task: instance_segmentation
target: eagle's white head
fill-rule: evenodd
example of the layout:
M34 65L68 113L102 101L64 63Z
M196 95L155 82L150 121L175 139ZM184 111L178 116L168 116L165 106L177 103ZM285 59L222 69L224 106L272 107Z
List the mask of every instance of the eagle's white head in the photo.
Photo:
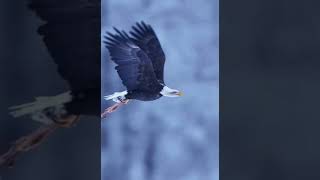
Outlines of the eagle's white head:
M160 93L162 95L168 97L178 97L183 95L182 92L181 92L178 90L172 89L166 86L164 86Z

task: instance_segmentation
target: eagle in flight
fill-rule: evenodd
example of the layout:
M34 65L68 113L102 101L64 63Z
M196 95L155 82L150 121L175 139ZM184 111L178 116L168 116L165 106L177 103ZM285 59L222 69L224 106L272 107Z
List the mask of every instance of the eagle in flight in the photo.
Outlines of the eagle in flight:
M117 64L116 69L123 83L127 89L126 91L116 92L103 98L106 100L112 100L118 103L106 110L106 112L112 112L121 104L126 104L130 99L134 99L144 101L153 101L163 96L170 97L178 97L183 94L178 90L172 89L165 85L164 80L164 72L165 56L155 32L151 26L142 21L133 26L129 36L125 31L121 31L114 27L115 34L108 32L106 33L104 42L109 52L112 61Z

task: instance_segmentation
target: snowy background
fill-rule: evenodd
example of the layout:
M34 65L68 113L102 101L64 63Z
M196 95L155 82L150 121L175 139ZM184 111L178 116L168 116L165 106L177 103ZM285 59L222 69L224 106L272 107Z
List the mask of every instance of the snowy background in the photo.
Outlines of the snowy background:
M165 83L170 87L183 91L184 96L180 98L162 98L158 100L149 102L133 101L109 116L102 123L102 149L101 153L102 179L109 180L218 180L218 147L218 130L219 124L218 119L219 109L218 105L219 83L218 61L219 23L218 0L164 0L160 1L152 0L102 0L102 36L106 30L112 31L112 26L128 31L135 22L142 20L152 25L158 36L166 55L165 74ZM117 91L125 90L114 68L114 64L108 59L108 53L102 44L102 70L103 74L102 83L103 88L102 95L107 95ZM102 109L113 103L102 101Z

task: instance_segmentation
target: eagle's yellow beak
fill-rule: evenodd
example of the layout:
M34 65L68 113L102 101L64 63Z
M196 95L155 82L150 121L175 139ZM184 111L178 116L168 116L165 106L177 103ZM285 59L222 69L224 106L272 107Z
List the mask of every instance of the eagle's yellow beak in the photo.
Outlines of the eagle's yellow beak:
M177 95L179 96L183 96L183 93L182 92L178 92Z

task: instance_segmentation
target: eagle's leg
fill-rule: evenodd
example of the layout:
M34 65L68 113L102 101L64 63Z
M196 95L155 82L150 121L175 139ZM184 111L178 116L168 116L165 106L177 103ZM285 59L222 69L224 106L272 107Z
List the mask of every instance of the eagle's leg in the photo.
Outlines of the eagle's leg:
M116 102L122 102L120 103L127 104L129 100L124 97L126 96L121 96L117 97L117 99L118 101Z
M50 108L45 108L42 112L45 117L50 120L55 124L61 127L70 127L74 124L76 123L79 118L79 116L77 115L69 114L63 109L64 110L60 110L55 107L48 107Z
M52 118L52 121L57 125L60 127L72 127L79 119L79 115L66 115L66 116L58 118Z

